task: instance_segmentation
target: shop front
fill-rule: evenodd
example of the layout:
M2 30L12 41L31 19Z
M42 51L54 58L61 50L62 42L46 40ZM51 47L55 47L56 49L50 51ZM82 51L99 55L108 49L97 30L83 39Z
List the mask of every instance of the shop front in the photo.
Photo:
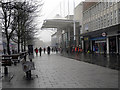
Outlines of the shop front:
M106 44L106 37L96 37L94 38L90 38L90 41L92 41L92 50L90 51L97 53L102 53L106 52L106 47L107 49Z
M120 34L118 37L118 49L120 55Z
M112 53L116 53L116 45L117 47L116 42L116 36L111 36L113 37L109 37L109 49L110 55Z
M84 37L84 52L86 52L90 51L90 44L89 37Z

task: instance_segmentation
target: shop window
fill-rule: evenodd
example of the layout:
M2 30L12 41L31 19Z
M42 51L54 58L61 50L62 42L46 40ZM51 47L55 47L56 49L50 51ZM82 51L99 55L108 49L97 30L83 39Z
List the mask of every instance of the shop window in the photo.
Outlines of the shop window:
M106 15L104 15L104 28L106 25Z
M110 0L109 5L110 6L114 5L113 4Z
M106 2L106 9L107 9L109 5L108 6L108 2Z
M111 18L111 23L110 23L112 26L112 20Z
M110 50L110 53L115 53L116 51L116 37L111 37L110 40L109 45L110 49L109 47Z
M115 16L114 22L116 25L116 18Z
M103 9L106 9L106 2L103 2Z
M120 9L119 7L118 15L120 18Z

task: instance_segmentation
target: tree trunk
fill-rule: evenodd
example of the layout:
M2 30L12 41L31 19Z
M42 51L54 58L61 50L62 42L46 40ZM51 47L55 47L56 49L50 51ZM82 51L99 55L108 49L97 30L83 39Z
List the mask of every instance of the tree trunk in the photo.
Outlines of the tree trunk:
M10 48L9 43L10 45L10 40L11 39L7 38L7 51L8 55L12 54L10 52Z
M26 41L24 37L24 51L26 51Z
M17 42L18 46L18 54L20 51L20 39L18 35L18 44Z
M23 40L21 43L21 47L22 53L24 51L23 46Z

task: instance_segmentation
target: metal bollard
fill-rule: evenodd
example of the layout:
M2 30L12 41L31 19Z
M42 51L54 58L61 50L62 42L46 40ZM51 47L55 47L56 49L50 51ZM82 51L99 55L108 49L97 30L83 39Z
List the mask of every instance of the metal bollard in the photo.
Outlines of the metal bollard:
M5 66L4 69L4 74L7 75L8 73L8 67Z

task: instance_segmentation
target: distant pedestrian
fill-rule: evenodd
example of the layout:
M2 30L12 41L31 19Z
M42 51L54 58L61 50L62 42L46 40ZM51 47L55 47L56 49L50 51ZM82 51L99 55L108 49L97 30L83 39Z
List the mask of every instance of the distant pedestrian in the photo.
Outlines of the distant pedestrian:
M53 47L52 49L52 53L54 51Z
M44 53L45 55L46 48L44 48Z
M55 49L56 53L58 53L58 50L56 46Z
M107 48L106 49L106 44L104 44L104 56L106 56L106 52Z
M40 46L39 51L41 57L42 48Z
M38 55L38 49L36 47L35 51L37 57Z
M3 53L6 54L6 49L3 49Z
M50 47L48 45L47 50L49 56L50 54Z

